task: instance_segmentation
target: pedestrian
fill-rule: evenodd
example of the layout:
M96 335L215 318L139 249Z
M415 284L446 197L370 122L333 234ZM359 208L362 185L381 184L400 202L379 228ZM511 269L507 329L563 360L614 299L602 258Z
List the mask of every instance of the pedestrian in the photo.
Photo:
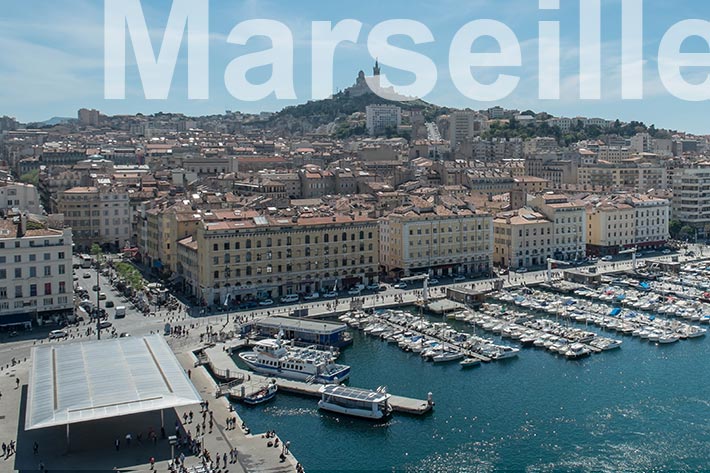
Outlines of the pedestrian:
M193 413L191 410L189 413L189 423L192 423L193 419Z
M184 412L183 415L183 423L187 423L188 417L188 416L187 412Z
M18 377L17 376L15 380L16 382L16 389L18 389L20 384L20 381Z
M7 446L4 441L2 444L2 448L3 456L5 456L7 452Z
M154 469L155 459L154 457L150 457L150 469L152 470Z
M132 438L132 435L129 433L125 435L126 445L128 447L130 447L131 442Z
M191 371L192 370L188 369L187 374L188 374L188 378L191 379Z
M33 444L33 452L35 455L38 454L39 446L37 442L35 441Z
M225 469L227 466L227 455L226 451L223 455L223 462Z
M120 440L118 439L116 439L115 442L114 441L116 451L119 451L120 449Z

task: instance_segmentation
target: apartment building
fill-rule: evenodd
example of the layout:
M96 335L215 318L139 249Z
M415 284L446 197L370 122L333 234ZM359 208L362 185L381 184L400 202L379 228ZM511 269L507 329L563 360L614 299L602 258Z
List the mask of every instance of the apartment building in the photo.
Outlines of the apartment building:
M457 110L452 113L450 117L449 136L452 149L457 149L461 143L472 140L472 138L481 134L488 129L487 119L484 115L472 110Z
M47 321L58 320L73 313L72 265L72 233L70 229L52 229L38 222L28 221L27 217L23 215L0 220L0 327L30 327L32 323L42 324Z
M591 202L587 207L587 254L596 256L613 255L622 250L633 248L636 244L635 217L635 209L627 203L613 199L604 199L597 202Z
M662 163L644 162L640 160L629 160L615 164L601 162L591 165L580 166L578 170L578 185L591 187L598 186L616 189L626 189L638 192L645 192L652 189L659 189L667 187L669 182L668 170L666 165Z
M580 201L572 201L565 195L550 192L535 197L530 203L531 207L542 214L554 224L553 259L568 261L583 259L586 254L586 209L584 203Z
M64 214L66 225L72 228L75 246L80 250L89 250L94 243L104 246L109 246L115 249L122 248L131 238L131 224L132 220L129 196L125 189L107 186L97 187L76 187L59 193L57 201L58 212Z
M707 237L708 233L705 227L710 225L710 162L704 162L691 167L680 168L674 170L673 183L672 218L680 221L684 224L692 226L697 229L699 237Z
M500 213L493 219L494 237L494 244L493 261L496 266L513 270L544 265L548 258L554 258L555 247L554 242L555 235L554 230L554 223L541 213L528 208L523 208L516 211Z
M382 269L388 276L398 278L423 273L428 273L434 276L447 276L457 274L487 275L491 268L491 258L493 243L493 230L492 217L489 213L475 209L471 204L448 205L444 202L436 203L416 197L412 197L409 204L395 210L380 220L380 260Z
M401 108L393 105L378 104L380 105L370 105L366 107L366 124L369 136L375 136L385 133L389 129L396 130L401 124Z
M336 288L343 289L358 285L378 282L379 246L379 231L377 220L358 214L315 215L311 213L293 217L265 215L246 218L237 215L218 221L201 221L195 234L178 242L178 261L177 270L183 290L208 305L236 304L247 300L276 299L288 294L303 294L317 291L327 292Z
M0 183L0 210L10 211L13 209L17 209L21 211L37 214L41 214L43 210L40 201L40 197L37 189L34 185L14 182L8 183Z

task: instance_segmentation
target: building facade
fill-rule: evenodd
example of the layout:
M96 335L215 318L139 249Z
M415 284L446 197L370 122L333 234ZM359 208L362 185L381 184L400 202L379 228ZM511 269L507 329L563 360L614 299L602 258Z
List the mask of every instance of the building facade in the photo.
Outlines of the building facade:
M554 242L554 223L542 214L529 208L524 208L515 211L498 214L493 220L494 232L494 247L493 260L495 265L511 270L534 267L546 264L548 258L554 258L555 247Z
M385 133L388 129L392 129L396 130L401 124L401 108L393 105L378 104L380 105L370 105L366 107L366 124L369 136L374 136Z
M0 326L28 327L32 323L41 323L58 320L73 313L72 264L72 233L70 229L59 230L48 228L35 222L28 222L24 215L0 220Z
M132 216L128 193L124 189L103 186L99 187L76 187L60 193L57 200L58 211L65 215L65 224L73 229L74 243L78 249L87 250L95 243L117 249L121 248L130 241Z
M488 275L491 269L492 263L493 226L491 214L468 207L460 208L449 208L439 205L429 204L418 198L418 202L413 205L397 209L380 220L380 260L383 271L390 277L397 278L427 273L433 276L448 276L460 274Z
M378 279L379 247L379 230L377 221L366 216L338 214L329 216L296 216L291 218L266 216L243 219L237 218L215 222L201 222L194 237L189 237L178 242L178 272L185 291L207 305L236 304L252 300L275 299L290 294L304 294L350 288L357 284L377 283Z
M553 259L567 261L582 260L586 254L586 210L583 203L571 201L567 196L553 193L547 193L535 197L530 203L533 208L542 214L554 224Z

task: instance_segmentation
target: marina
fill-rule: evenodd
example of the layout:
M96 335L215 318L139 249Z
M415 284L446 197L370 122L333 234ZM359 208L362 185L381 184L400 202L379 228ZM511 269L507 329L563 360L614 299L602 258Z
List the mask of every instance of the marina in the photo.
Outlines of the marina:
M221 383L217 391L216 395L224 395L235 401L240 401L246 396L252 396L274 380L279 391L309 397L321 398L321 390L322 384L310 383L276 377L266 377L246 371L238 367L231 355L222 345L206 349L203 353L213 374ZM394 412L416 415L423 415L430 411L434 405L432 397L424 400L390 394L388 402Z

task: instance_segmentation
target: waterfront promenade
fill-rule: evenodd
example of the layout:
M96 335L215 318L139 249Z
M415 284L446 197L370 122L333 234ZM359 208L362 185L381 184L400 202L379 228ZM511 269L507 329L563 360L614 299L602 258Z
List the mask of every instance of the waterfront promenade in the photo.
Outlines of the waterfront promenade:
M64 427L25 431L24 426L30 361L23 358L15 365L0 371L0 443L16 443L17 452L0 458L0 472L37 471L42 464L48 471L116 470L139 471L151 471L150 459L155 458L154 471L168 471L172 452L169 441L160 437L161 417L159 412L148 413L71 425L69 446ZM297 448L299 439L280 439L278 448L268 447L268 441L261 432L252 435L241 429L242 422L237 412L230 411L228 399L215 399L216 384L205 368L194 366L196 360L191 351L200 347L199 336L196 329L194 334L180 339L168 337L182 366L190 372L191 380L213 413L213 428L202 435L204 446L214 458L217 453L222 456L233 448L238 450L238 462L222 465L221 472L294 472L297 460L293 454L287 454L282 462L280 458L283 442L290 441L292 450ZM200 405L164 411L164 424L167 436L174 435L176 425L195 436L197 419L201 420ZM201 460L185 451L176 449L175 454L185 453L185 465L189 467L203 465ZM182 424L182 415L193 411L194 424ZM236 429L227 429L227 418L236 418ZM159 435L155 443L148 440L148 433L151 429ZM132 440L129 445L125 438L129 433ZM35 441L39 447L36 454L33 448ZM120 444L119 448L114 447L117 439Z

